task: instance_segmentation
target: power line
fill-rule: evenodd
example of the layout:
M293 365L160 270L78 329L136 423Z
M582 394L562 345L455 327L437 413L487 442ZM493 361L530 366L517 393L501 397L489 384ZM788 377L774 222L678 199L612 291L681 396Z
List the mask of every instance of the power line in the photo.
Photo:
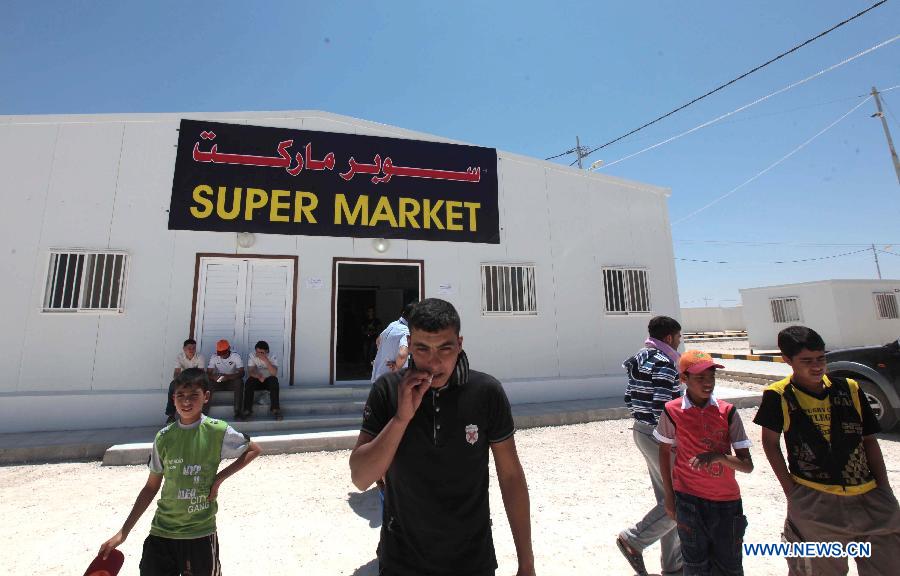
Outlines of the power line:
M865 248L863 249L837 254L825 256L801 259L780 261L754 262L756 264L785 264L800 263L832 259L868 252L872 248ZM748 262L721 261L715 260L695 259L675 257L674 259L678 261L682 261L700 263L723 264L747 264ZM889 252L889 254L896 255Z
M672 223L672 225L678 224L695 216L735 193L745 186L749 184L791 157L858 109L867 102L869 98L866 98L840 117L782 157L739 185L705 205L684 217Z
M775 96L790 90L834 70L876 50L888 45L900 39L900 34L856 54L805 78L784 87L774 92L755 100L732 111L724 114L655 144L606 164L602 168L606 168L669 143L722 120L758 104Z
M780 241L749 241L727 240L691 240L673 239L675 243L694 244L728 244L754 246L768 246L766 245L779 246L812 247L857 247L864 246L869 247L873 243L815 243ZM875 246L883 246L900 245L900 242L878 242Z
M871 11L885 3L888 0L881 0L864 10L784 52L764 63L702 95L645 124L599 146L590 150L586 155L589 155L660 121L725 88L790 54ZM560 154L546 158L550 160L571 153L575 150L571 149Z

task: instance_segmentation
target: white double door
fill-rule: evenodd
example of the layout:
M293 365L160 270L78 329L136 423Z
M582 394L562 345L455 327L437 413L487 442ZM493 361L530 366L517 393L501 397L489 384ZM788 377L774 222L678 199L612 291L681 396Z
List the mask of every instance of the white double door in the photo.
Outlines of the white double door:
M279 364L278 377L282 386L290 383L290 369L294 279L294 261L289 259L203 257L200 264L195 324L195 337L198 349L208 360L215 352L215 343L221 339L227 339L231 344L232 350L240 355L246 367L249 353L253 353L256 342L263 340L270 345L270 353L276 356Z

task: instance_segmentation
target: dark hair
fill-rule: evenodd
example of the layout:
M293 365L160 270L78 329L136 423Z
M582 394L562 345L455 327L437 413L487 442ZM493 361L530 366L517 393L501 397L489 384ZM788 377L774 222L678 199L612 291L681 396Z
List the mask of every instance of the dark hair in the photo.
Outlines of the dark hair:
M410 328L435 333L452 326L458 336L461 327L460 318L453 305L442 299L430 298L421 301L416 304L408 320Z
M417 303L415 302L408 302L403 308L400 315L403 318L408 320L410 318L411 314Z
M257 342L254 348L263 350L267 352L270 350L269 345L266 341L261 341Z
M812 351L825 351L825 343L821 336L812 329L804 326L796 325L784 329L779 332L777 339L778 348L785 357L792 358L798 354L804 349Z
M175 380L175 389L177 389L186 386L200 386L204 392L209 390L209 381L206 372L200 368L188 368L179 373Z
M678 321L668 316L656 316L649 321L648 328L649 336L658 340L663 340L668 336L674 335L681 332L682 328Z
M196 345L196 341L194 339L190 338L188 339L186 339L183 344L183 347L185 347L189 345Z

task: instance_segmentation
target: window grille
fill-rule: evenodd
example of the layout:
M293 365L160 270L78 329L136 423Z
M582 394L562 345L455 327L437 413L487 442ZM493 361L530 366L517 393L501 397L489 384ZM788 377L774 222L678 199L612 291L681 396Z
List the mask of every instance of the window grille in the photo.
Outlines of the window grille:
M611 268L607 268L602 270L606 304L606 311L610 314L649 313L651 309L648 275L647 269Z
M122 308L128 255L118 252L74 252L52 251L50 258L43 307L44 312L114 311L123 312Z
M799 300L793 297L791 298L776 298L770 299L770 304L773 320L776 323L800 322Z
M486 315L537 315L535 272L535 265L523 265L481 264L482 288L482 313Z
M876 305L879 320L880 319L898 319L898 307L896 295L891 292L887 292L883 293L874 293Z

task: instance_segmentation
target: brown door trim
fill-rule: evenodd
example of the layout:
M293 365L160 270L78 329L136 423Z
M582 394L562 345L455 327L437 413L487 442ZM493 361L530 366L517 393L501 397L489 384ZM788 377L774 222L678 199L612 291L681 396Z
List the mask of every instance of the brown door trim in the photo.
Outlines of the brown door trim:
M296 351L297 302L299 287L299 257L294 255L246 254L220 253L197 253L195 262L192 304L190 320L190 338L195 339L196 319L196 311L198 295L200 264L202 258L258 259L270 259L293 260L294 277L293 281L292 324L290 338L291 349L289 375L289 385L294 386L294 375Z
M394 265L416 265L419 269L419 300L423 299L425 290L425 281L424 260L396 259L361 258L337 257L333 257L331 292L331 319L329 363L329 385L335 385L335 352L336 344L335 340L336 332L336 310L337 274L338 264L343 263L350 263L371 264L376 263Z

